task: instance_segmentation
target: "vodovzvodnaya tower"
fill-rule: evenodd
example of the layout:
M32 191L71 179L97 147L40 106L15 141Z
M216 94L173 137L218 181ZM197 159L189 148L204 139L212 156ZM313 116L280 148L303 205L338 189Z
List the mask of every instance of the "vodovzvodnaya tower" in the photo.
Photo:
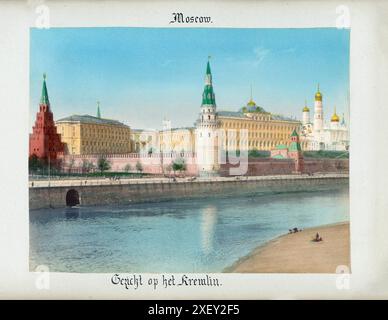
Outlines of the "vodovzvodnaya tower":
M202 97L202 102L199 116L196 122L196 142L197 162L199 175L204 176L217 175L219 168L218 143L218 134L217 136L219 125L218 116L216 110L216 104L212 81L212 76L210 67L210 63L208 60L207 65L205 79L205 84Z

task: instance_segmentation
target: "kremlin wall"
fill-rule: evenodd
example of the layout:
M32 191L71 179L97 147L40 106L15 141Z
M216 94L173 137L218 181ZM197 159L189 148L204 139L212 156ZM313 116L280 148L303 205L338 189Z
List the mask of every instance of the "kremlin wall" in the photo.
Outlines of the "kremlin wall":
M247 169L243 174L254 176L300 173L335 172L348 172L348 160L332 159L304 159L302 152L306 150L340 150L345 151L349 148L347 128L343 117L341 124L338 114L334 113L329 127L324 125L323 116L322 95L319 89L315 96L315 106L314 123L310 122L310 110L306 105L303 109L303 122L294 119L272 114L256 104L251 98L246 106L235 112L217 110L209 61L206 68L205 83L199 115L194 127L146 131L139 129L133 129L119 121L102 118L99 104L96 116L84 115L74 115L54 121L44 74L41 98L35 124L30 135L29 155L59 165L64 172L71 171L80 172L86 162L91 163L96 167L98 159L102 157L108 160L112 171L117 172L123 171L129 166L133 170L140 161L144 173L159 175L165 174L177 158L184 161L186 166L185 175L192 176L228 176L233 165L229 163L220 163L218 155L221 150L239 150L243 151L260 150L270 151L271 158L249 158Z

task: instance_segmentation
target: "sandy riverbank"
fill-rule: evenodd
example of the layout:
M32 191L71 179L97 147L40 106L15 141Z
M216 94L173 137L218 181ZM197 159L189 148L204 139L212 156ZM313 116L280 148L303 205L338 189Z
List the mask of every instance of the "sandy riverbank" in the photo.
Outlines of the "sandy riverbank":
M306 229L301 232L281 236L255 249L252 253L236 262L235 264L225 270L225 272L246 273L335 273L337 266L342 265L350 266L350 241L349 222L317 227ZM318 231L324 241L318 242L313 242L312 239Z

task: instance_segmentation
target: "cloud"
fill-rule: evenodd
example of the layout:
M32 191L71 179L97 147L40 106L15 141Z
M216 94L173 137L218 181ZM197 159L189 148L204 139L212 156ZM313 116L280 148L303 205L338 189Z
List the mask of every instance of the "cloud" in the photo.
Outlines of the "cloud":
M254 59L252 64L253 64L254 67L258 67L260 64L267 56L270 52L270 50L262 47L255 47L253 50L254 55Z

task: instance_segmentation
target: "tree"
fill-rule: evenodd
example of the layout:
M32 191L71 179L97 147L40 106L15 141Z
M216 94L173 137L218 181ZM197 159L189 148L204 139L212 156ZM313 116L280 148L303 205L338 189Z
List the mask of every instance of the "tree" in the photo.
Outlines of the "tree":
M103 173L105 171L109 170L111 168L111 164L110 163L106 158L102 157L101 157L98 159L97 166L101 173Z
M29 157L29 171L33 173L34 173L43 168L43 165L39 158L34 154Z
M129 163L124 166L124 171L128 173L130 171L131 171L132 168L130 164Z
M270 152L268 151L260 151L256 149L251 149L253 150L249 150L248 155L249 157L262 158L270 157Z
M140 173L142 173L143 169L143 167L141 163L141 162L138 161L136 164L136 170Z
M172 170L174 171L174 175L176 171L180 171L181 172L186 170L186 164L184 160L180 158L176 159L175 159L172 165Z

